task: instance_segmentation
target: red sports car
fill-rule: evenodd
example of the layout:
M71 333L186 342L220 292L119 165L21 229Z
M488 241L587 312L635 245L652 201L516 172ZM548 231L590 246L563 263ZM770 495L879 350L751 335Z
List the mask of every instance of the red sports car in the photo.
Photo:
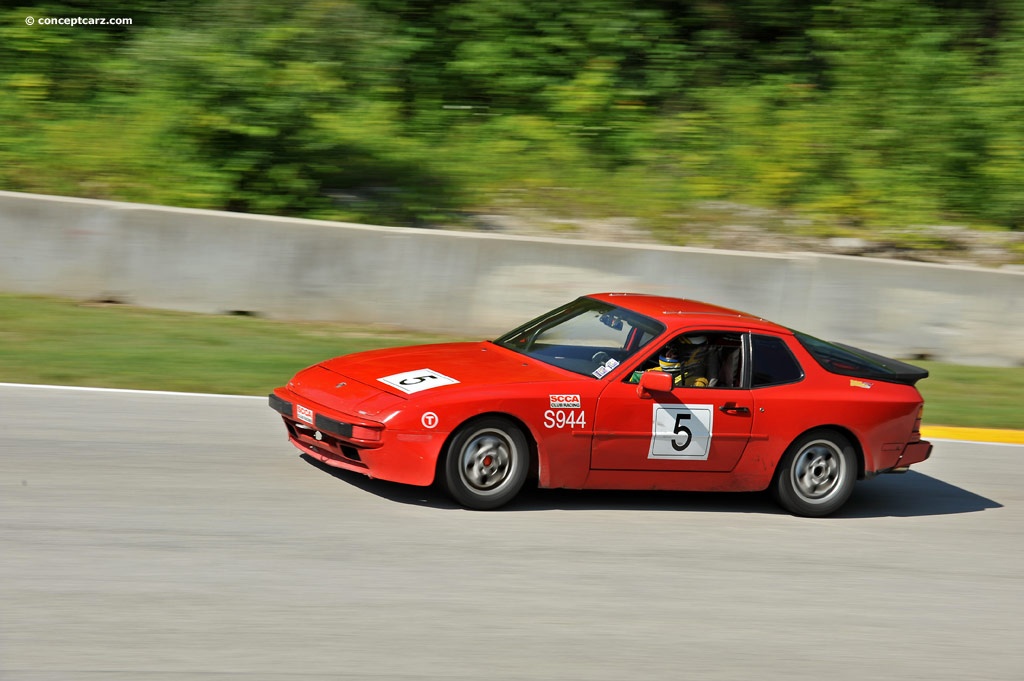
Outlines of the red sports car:
M543 488L732 491L770 490L781 505L795 515L824 516L838 510L850 497L856 480L901 471L930 457L931 445L919 436L923 401L914 383L927 376L926 370L845 345L826 342L748 314L694 301L640 294L601 293L580 298L539 317L493 341L441 344L372 351L332 359L300 371L288 384L269 395L270 406L282 414L290 442L302 452L329 465L396 482L424 486L439 481L457 502L474 509L494 509L512 500L528 481Z

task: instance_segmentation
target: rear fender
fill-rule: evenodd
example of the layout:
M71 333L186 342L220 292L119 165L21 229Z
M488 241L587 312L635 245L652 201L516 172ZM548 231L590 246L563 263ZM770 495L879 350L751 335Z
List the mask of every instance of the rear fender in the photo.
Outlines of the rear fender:
M798 435L787 445L786 450L795 442L809 433L820 430L829 430L837 432L846 437L852 444L856 454L858 467L857 479L861 480L865 478L866 463L862 444L859 438L849 429L843 426L832 424L823 424L806 430ZM779 461L776 465L776 471L785 451L780 452Z

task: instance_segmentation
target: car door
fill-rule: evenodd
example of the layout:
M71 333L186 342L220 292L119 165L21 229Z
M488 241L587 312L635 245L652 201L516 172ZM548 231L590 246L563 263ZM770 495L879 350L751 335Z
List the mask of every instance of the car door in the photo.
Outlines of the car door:
M596 470L669 471L729 471L736 465L750 439L753 399L744 379L743 358L748 356L746 335L735 332L702 332L711 341L716 359L713 379L709 387L675 387L668 391L655 393L639 390L635 374L609 385L600 395L595 415L590 468ZM648 368L642 362L636 374Z

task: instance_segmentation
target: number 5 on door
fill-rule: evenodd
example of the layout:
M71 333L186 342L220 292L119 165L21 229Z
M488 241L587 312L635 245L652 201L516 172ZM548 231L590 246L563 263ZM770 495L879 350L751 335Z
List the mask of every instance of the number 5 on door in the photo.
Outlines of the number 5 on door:
M714 405L655 404L653 408L652 431L651 442L648 459L658 459L707 460L713 429Z

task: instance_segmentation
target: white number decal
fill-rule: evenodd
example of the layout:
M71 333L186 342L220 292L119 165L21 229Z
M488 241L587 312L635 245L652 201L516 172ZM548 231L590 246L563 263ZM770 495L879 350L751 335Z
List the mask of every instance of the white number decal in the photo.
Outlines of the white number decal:
M714 405L655 404L653 408L652 435L648 459L656 459L707 460L712 437Z
M585 428L586 424L585 411L548 410L544 412L544 427L549 429L578 428Z
M418 370L406 372L380 378L376 380L409 394L445 385L457 384L458 381L432 370L425 368Z

